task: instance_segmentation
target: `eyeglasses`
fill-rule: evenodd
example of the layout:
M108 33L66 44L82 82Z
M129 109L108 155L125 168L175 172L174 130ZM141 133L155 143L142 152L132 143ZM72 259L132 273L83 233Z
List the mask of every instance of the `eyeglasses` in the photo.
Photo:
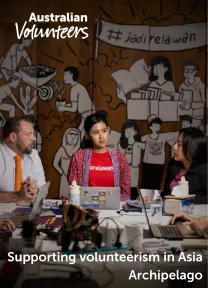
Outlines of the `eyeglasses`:
M184 69L184 73L188 73L191 74L196 70L192 69Z

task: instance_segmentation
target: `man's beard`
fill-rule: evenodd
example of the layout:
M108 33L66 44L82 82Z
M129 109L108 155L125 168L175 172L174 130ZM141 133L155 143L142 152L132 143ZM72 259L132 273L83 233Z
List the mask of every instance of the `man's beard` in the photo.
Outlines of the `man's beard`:
M28 154L28 155L32 153L32 147L31 149L27 148L26 147L23 151L23 154Z
M28 155L32 153L32 148L30 149L27 147L23 149L21 145L22 144L16 143L16 145L19 150L22 154L28 154ZM34 143L32 143L31 145L33 148Z

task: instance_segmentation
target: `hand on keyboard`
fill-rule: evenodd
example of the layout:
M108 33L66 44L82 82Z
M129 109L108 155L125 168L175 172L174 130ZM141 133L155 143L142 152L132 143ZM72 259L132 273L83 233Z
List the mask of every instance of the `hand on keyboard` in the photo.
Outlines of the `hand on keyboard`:
M194 217L192 217L187 214L183 212L182 213L176 214L170 219L169 224L170 225L175 225L176 220L177 221L181 221L179 222L184 223L184 225L190 225L191 221L192 223L193 218Z

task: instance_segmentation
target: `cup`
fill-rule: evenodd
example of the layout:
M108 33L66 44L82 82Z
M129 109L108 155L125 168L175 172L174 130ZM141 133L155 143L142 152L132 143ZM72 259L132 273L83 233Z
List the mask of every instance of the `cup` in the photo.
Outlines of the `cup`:
M141 246L141 245L143 238L143 226L141 224L137 223L128 223L125 228L126 228L127 240L127 244L129 248L133 248L135 249Z
M161 225L162 223L162 202L159 198L159 200L153 201L150 203L150 212L149 221L151 225L153 224L157 224Z

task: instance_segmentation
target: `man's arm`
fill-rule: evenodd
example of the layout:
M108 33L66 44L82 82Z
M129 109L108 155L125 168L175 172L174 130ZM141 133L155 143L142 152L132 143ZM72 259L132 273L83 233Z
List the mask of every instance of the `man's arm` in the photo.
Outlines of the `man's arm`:
M37 193L37 186L36 181L31 181L30 176L22 185L20 190L16 192L15 191L9 192L4 192L0 191L0 203L4 203L21 201L24 200L33 202L36 197Z
M33 201L36 195L37 191L37 186L36 182L32 181L34 182L30 181L32 180L29 176L22 185L20 190L16 192L14 191L5 191L4 189L6 188L2 188L3 191L0 191L0 203L15 202L20 200L24 200ZM0 185L1 183L2 179L3 173L4 175L5 163L2 153L0 151L0 164L1 162L0 169Z
M0 191L0 203L2 203L13 202L15 198L14 199L13 191L9 192L4 191ZM0 164L1 162L0 167L0 186L1 188L1 184L3 180L1 180L3 176L5 168L5 161L1 152L0 150Z
M4 192L0 191L0 203L16 202L18 200L16 200L17 198L15 194L18 194L15 192Z

